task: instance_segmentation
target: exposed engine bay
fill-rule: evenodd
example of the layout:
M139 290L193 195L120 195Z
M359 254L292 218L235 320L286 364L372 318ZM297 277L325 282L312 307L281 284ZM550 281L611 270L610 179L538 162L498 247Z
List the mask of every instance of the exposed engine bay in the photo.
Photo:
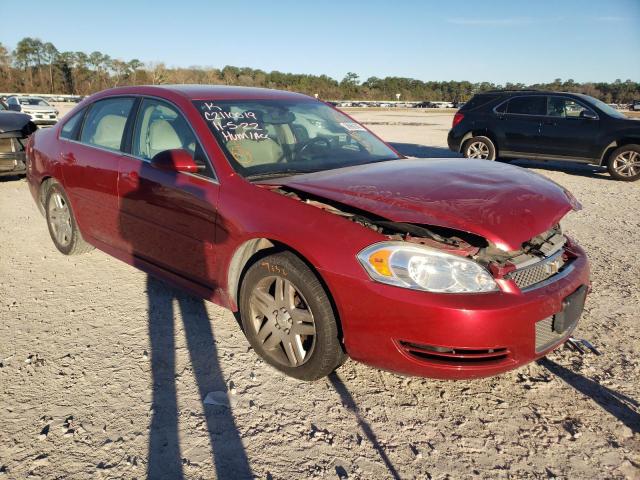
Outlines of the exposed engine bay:
M272 191L342 217L386 236L389 240L409 242L439 249L448 253L470 258L489 269L495 278L502 278L517 270L526 269L552 257L555 261L553 272L549 271L551 275L558 272L569 258L563 247L567 242L559 224L523 243L521 249L513 251L505 251L498 248L479 235L443 227L430 225L419 225L411 223L394 222L343 204L315 196L306 192L284 186L280 186Z

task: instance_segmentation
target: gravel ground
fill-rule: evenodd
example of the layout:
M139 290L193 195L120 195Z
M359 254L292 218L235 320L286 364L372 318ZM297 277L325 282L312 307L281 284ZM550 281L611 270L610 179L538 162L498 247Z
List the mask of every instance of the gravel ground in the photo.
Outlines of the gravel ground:
M454 479L465 478L640 478L640 343L638 312L640 305L640 263L637 256L640 227L640 185L612 181L596 168L518 161L519 166L531 168L568 187L584 205L583 211L569 215L564 228L586 248L592 261L593 289L576 335L588 339L603 352L603 356L577 354L561 348L544 361L493 378L458 382L402 377L349 361L330 378L312 383L300 383L269 368L249 349L232 313L179 292L98 251L72 258L57 253L23 179L0 179L0 478L147 478L221 478L405 478ZM354 114L406 153L421 156L449 156L444 141L452 118L450 113L360 111ZM162 353L150 358L151 344Z

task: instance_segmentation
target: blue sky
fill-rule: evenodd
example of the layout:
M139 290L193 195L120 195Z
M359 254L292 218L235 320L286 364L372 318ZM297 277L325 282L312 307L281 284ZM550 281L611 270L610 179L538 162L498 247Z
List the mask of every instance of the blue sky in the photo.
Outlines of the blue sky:
M640 81L640 0L577 1L573 0L447 1L411 0L330 0L214 1L116 0L104 1L70 0L66 1L30 0L28 14L20 2L4 2L1 9L4 20L0 34L0 42L12 49L22 37L30 36L54 43L59 50L99 51L124 60L137 58L145 62L163 62L169 66L240 66L299 73L327 74L340 80L349 70L357 73L363 80L370 76L402 76L428 80L458 80L530 83L572 78L577 81L612 81L617 78Z

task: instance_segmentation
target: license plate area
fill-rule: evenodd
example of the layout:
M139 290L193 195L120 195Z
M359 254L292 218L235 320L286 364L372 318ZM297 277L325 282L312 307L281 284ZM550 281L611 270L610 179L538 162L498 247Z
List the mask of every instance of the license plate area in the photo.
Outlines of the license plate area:
M588 288L584 285L563 300L563 310L553 316L553 322L552 327L554 332L562 334L575 325L579 319L583 311Z
M586 286L582 286L563 300L563 305L562 310L554 315L539 321L535 323L535 349L536 353L540 353L552 347L565 339L574 329L582 313L588 288Z

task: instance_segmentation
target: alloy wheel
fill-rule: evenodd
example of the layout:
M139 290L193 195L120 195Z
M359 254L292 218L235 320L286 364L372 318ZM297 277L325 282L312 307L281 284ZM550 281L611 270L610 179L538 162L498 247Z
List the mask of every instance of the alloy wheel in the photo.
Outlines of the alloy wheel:
M489 147L483 142L477 141L470 144L467 149L467 158L478 159L486 159L489 157L490 153Z
M251 319L250 324L253 328L257 340L262 346L266 354L277 363L289 367L298 367L304 364L311 356L316 342L316 327L313 315L308 304L301 293L291 281L278 276L269 276L262 279L255 287L250 296L249 302Z
M58 192L54 192L49 199L48 208L48 214L49 220L54 237L60 246L66 247L72 242L72 236L71 213L68 205L64 197Z
M613 161L613 169L620 175L624 177L634 177L640 173L640 153L632 150L628 150L619 154Z

